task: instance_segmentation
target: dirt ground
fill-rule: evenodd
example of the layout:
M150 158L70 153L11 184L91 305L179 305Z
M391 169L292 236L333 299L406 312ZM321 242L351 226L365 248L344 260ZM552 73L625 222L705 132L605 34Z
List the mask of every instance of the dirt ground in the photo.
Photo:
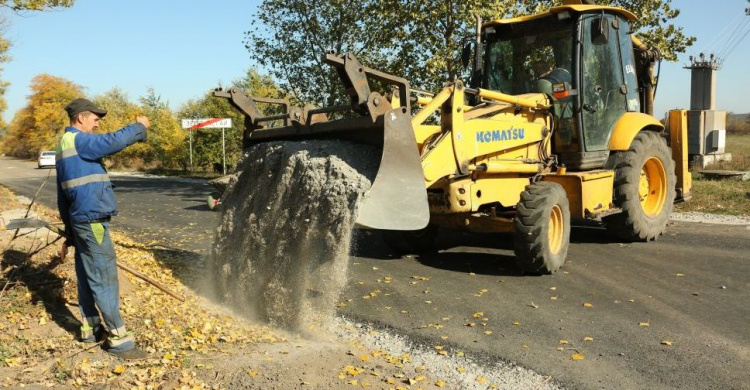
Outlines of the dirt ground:
M465 368L428 364L411 356L407 347L384 348L364 341L368 338L381 338L377 331L338 319L328 330L309 329L303 337L249 322L212 304L182 284L181 280L173 276L174 270L200 278L205 269L202 264L184 264L184 260L153 256L155 249L138 243L115 231L113 235L119 261L157 281L186 300L181 302L120 269L121 308L128 328L134 331L138 345L149 353L149 359L136 362L126 362L110 355L99 345L84 344L77 341L80 318L77 307L76 284L72 254L63 262L56 253L60 244L57 235L45 229L26 231L7 230L4 225L11 219L23 217L29 207L29 200L15 195L5 188L0 187L0 348L0 386L7 388L106 388L169 389L236 388L259 389L353 388L360 387L403 389L436 388L498 388L493 379ZM30 214L51 221L57 220L56 212L34 205ZM441 359L448 353L435 346L429 359ZM548 388L545 378L532 377L539 388ZM450 351L460 357L463 353Z

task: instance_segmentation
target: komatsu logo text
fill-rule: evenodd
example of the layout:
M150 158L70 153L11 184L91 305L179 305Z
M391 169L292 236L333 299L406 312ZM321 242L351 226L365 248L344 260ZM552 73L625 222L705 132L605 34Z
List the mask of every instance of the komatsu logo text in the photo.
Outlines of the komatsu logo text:
M525 128L517 128L511 127L510 129L502 130L485 131L481 131L476 133L476 141L479 143L487 143L500 141L524 139L525 135Z

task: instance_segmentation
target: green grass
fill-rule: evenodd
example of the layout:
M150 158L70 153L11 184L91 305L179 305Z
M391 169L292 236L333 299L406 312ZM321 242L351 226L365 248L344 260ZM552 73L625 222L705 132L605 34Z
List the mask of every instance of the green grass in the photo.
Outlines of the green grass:
M750 181L722 180L708 180L699 173L693 171L693 187L692 192L693 196L690 201L676 205L675 211L682 212L695 211L719 214L750 216ZM707 166L705 170L719 170L750 171L750 134L727 134L727 140L726 151L732 154L732 162L722 162Z

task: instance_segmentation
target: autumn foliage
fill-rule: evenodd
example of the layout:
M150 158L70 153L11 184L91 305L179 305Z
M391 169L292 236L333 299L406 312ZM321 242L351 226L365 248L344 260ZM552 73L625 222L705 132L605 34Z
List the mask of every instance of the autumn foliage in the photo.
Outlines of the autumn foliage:
M31 93L28 97L28 103L14 117L9 126L9 133L3 140L2 148L5 153L18 157L25 158L35 157L42 150L54 150L55 145L68 121L64 108L70 101L83 95L81 86L62 78L46 74L42 74L33 78L30 87Z

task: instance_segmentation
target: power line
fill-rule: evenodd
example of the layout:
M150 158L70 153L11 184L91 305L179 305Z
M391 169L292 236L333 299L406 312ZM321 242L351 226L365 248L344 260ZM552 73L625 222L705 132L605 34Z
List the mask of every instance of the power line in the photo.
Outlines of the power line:
M723 64L726 60L750 33L750 18L746 17L750 15L750 7L744 9L744 15L740 13L728 23L724 27L700 52L700 59L696 58L690 57L691 64L687 66L689 68L697 66L703 67L708 66L716 70L720 69ZM710 61L705 61L704 52L713 52L710 57Z

